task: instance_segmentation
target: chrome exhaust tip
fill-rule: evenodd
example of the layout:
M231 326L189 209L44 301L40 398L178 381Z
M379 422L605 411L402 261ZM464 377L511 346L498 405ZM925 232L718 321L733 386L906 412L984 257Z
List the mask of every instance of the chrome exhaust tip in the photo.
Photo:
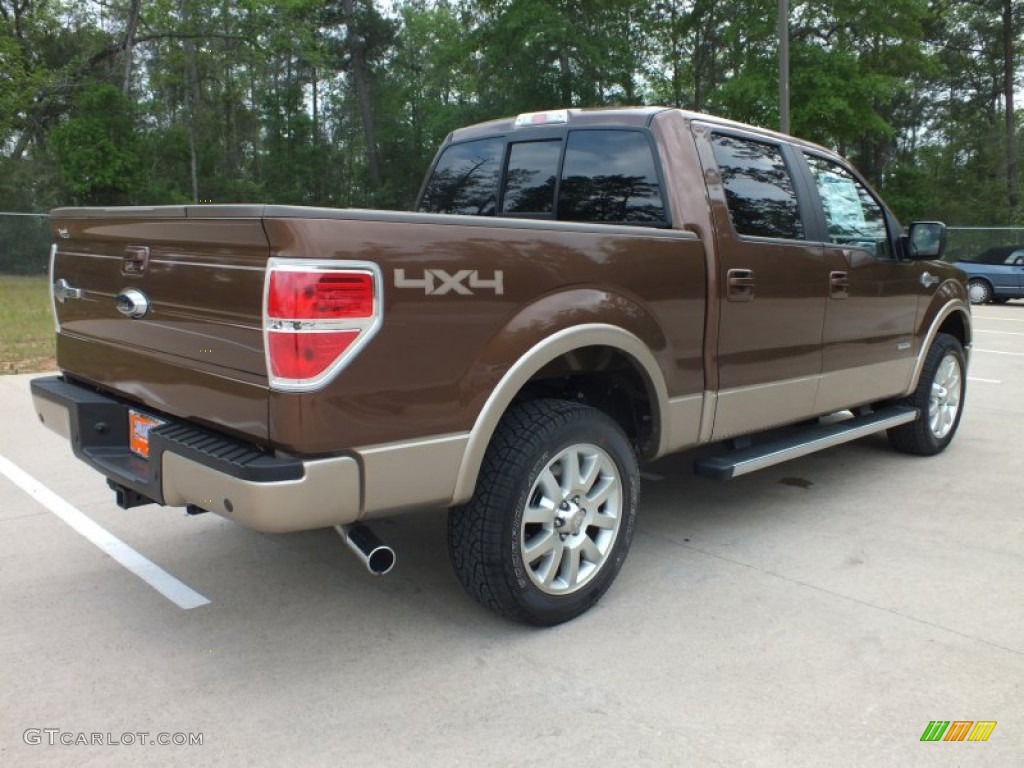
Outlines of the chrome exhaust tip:
M335 525L335 529L352 551L364 564L372 575L381 576L387 574L392 570L396 562L396 555L393 549L387 545L368 527L362 524L351 524L349 525Z

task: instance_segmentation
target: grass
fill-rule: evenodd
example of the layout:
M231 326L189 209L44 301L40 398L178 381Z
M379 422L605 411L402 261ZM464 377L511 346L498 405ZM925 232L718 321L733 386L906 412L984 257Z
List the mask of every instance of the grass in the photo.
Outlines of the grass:
M0 374L12 374L55 370L55 333L50 307L48 289L49 285L47 276L22 276L0 275Z

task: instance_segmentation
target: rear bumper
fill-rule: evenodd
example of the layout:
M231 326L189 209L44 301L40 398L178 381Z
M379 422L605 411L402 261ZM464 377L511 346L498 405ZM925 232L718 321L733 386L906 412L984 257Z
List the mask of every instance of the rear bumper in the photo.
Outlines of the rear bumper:
M310 460L273 456L250 444L184 423L171 421L150 431L150 459L139 457L128 448L128 403L58 377L44 377L30 382L34 405L42 424L68 439L76 456L104 475L112 484L126 488L144 498L137 503L153 502L173 506L193 505L222 515L254 529L266 532L287 532L355 522L361 514L361 471L356 458L347 456Z

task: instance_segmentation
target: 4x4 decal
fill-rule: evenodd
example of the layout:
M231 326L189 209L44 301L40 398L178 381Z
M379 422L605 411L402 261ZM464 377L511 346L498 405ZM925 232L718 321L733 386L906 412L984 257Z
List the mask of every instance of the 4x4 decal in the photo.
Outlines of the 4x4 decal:
M503 295L503 270L496 270L490 279L482 278L477 270L459 270L454 273L439 269L426 269L422 278L406 278L405 269L395 269L394 284L396 288L416 288L423 289L426 295L437 296L453 293L461 295L474 295L474 289L492 289L496 295Z

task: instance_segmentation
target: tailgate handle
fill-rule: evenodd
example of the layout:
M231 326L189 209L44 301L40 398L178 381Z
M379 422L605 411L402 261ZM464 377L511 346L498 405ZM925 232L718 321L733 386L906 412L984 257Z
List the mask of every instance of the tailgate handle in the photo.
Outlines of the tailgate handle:
M125 254L123 258L122 273L126 275L139 275L145 272L148 264L151 249L147 246L127 246L125 250Z
M752 301L754 297L754 275L753 270L747 269L730 269L727 273L727 299L730 301Z

